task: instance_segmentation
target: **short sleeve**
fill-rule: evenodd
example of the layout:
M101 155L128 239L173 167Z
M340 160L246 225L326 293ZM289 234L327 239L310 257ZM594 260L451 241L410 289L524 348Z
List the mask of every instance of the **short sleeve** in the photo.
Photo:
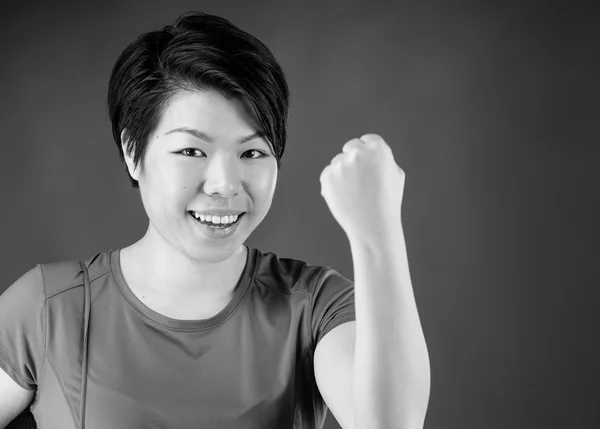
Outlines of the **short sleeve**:
M19 278L0 295L0 367L17 383L22 387L29 390L36 390L38 383L38 373L44 361L44 316L45 294L41 266L37 265Z
M313 343L315 348L318 343L330 330L343 323L355 320L354 291L354 283L330 267L325 267L321 273L317 278L316 283L311 296L311 328Z

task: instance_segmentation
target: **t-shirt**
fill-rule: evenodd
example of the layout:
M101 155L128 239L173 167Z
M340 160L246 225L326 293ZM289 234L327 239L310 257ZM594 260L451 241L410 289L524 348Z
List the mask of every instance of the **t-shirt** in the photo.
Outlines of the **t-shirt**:
M200 320L178 320L155 312L138 299L125 282L120 265L120 249L104 251L84 261L88 276L77 260L38 264L13 283L0 297L0 367L23 388L38 391L30 407L40 429L81 428L80 417L83 408L85 429L190 428L280 429L322 428L328 408L318 390L314 375L313 358L316 345L331 328L355 320L354 283L330 267L316 266L246 246L248 251L246 264L228 305L212 317Z

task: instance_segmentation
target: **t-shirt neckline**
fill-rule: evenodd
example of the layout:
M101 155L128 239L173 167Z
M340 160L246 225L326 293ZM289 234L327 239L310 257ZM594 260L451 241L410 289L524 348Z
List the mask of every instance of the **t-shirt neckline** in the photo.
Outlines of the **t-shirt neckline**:
M124 278L120 263L120 253L121 249L112 250L109 254L111 273L114 281L128 305L140 315L151 323L160 325L165 328L176 330L203 330L212 328L222 323L234 313L241 303L249 288L253 278L256 266L256 260L258 253L255 248L244 245L247 249L247 257L245 265L239 280L234 289L233 296L229 303L219 312L210 318L193 320L185 320L172 318L164 315L153 310L140 301L130 288Z

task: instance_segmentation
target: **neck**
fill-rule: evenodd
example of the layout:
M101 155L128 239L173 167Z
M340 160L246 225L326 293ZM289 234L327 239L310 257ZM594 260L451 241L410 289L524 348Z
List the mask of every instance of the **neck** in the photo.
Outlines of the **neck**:
M242 244L237 250L219 253L212 249L208 249L208 254L204 257L190 255L183 249L175 248L158 234L150 226L144 237L135 243L121 251L121 263L123 268L123 262L146 287L156 293L174 298L179 297L187 299L191 296L220 297L229 296L232 292L240 277L246 262L247 254L246 248Z

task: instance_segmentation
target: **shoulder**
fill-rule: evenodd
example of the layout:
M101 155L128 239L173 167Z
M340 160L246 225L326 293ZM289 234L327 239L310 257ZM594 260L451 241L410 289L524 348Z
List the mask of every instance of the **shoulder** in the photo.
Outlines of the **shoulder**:
M93 276L97 278L99 273L110 269L109 265L96 262L100 253L86 260L67 260L39 263L24 273L9 286L1 295L0 310L6 312L10 307L22 310L26 308L31 310L43 307L48 299L59 296L68 296L62 293L75 289L84 284L83 268L82 263L88 268L91 283Z
M300 259L280 256L272 252L264 252L258 249L257 265L255 271L255 279L267 286L280 292L286 294L297 292L312 296L326 283L333 284L349 284L353 283L336 270L328 266L313 264Z
M51 297L79 286L83 286L84 282L83 272L85 267L87 269L90 283L96 278L110 272L110 250L99 252L87 258L65 260L42 263L38 264L44 286L47 299Z
M43 279L43 275L40 263L24 273L10 285L1 293L0 308L0 313L5 313L9 311L20 311L25 308L31 308L43 302L46 296Z

